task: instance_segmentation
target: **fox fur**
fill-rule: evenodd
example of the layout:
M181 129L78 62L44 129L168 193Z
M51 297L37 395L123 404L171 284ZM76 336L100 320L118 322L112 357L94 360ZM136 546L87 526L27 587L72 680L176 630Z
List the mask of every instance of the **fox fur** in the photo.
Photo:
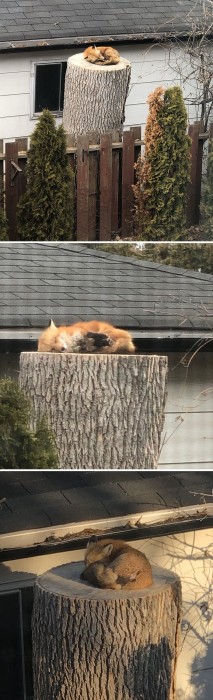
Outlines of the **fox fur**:
M132 590L142 589L151 586L153 582L151 565L145 554L127 544L121 540L105 539L94 541L88 543L85 555L85 567L80 577L100 588L109 588L115 590L127 589Z
M117 50L111 47L104 46L98 47L94 45L86 48L83 54L84 58L90 62L96 64L109 65L113 65L117 64L120 60L120 56Z
M38 340L38 352L94 353L105 353L110 354L114 353L123 354L135 353L135 348L131 336L128 331L118 329L106 322L95 321L78 322L69 326L62 326L56 327L53 320L48 328L43 331Z

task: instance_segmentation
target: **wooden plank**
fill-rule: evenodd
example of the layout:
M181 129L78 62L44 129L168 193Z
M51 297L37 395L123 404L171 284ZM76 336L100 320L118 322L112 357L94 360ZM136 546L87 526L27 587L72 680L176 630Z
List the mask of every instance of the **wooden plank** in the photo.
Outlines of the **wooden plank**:
M189 126L189 135L192 139L191 148L191 163L190 182L188 188L188 192L187 215L188 225L195 225L199 223L200 211L199 206L200 208L201 183L202 169L203 143L202 139L199 140L199 135L203 128L203 122L201 121Z
M112 145L112 200L111 223L111 230L114 235L118 232L120 223L119 220L119 195L120 189L119 185L120 173L120 151L117 149L113 149ZM119 131L115 130L112 133L112 142L118 142L119 138Z
M112 200L112 133L107 134L102 134L100 138L100 222L99 239L103 241L110 240L111 238L111 222Z
M77 236L77 240L88 240L89 228L89 138L88 133L84 135L79 135L77 141L77 207L76 205L77 213L77 222L76 226Z
M19 193L19 183L18 181L19 175L15 173L15 169L12 165L13 161L18 167L18 145L16 141L11 143L6 143L5 150L5 186L6 208L6 216L8 221L9 235L10 240L17 240L17 232L16 209L18 201Z
M132 186L134 183L134 133L131 131L127 131L123 133L123 143L122 166L122 236L127 236L131 235L133 226L133 211L134 201L133 190Z

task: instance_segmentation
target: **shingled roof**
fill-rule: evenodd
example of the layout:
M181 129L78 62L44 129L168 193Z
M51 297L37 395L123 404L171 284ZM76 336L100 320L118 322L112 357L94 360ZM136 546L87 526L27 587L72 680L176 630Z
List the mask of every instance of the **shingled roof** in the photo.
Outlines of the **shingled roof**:
M213 337L213 306L212 302L213 276L199 272L139 260L133 257L127 257L93 247L86 244L69 243L1 242L0 279L1 300L0 305L0 338L8 339L17 338L37 338L39 329L47 326L51 317L58 325L93 319L106 320L118 326L130 329L135 337L159 337L161 332L165 338L171 333L177 337L190 337L203 335Z
M108 528L113 518L122 517L128 522L126 516L150 512L154 513L165 510L165 521L168 517L166 511L172 508L176 509L199 505L203 506L203 519L205 523L205 504L212 504L213 472L206 472L201 470L193 474L189 472L170 473L160 472L149 472L139 471L133 474L129 472L99 473L83 472L79 473L46 471L39 472L13 471L8 472L0 471L0 534L24 530L48 527L52 525L62 525L68 523L78 523L97 520L108 520ZM143 536L147 536L145 530Z
M0 0L0 50L8 50L30 46L77 45L101 39L107 41L144 41L177 34L187 36L190 29L192 16L198 25L203 11L203 5L202 0L154 0L132 0L85 0L78 2L74 0L62 0L58 2L54 0L39 0L35 4L34 0Z

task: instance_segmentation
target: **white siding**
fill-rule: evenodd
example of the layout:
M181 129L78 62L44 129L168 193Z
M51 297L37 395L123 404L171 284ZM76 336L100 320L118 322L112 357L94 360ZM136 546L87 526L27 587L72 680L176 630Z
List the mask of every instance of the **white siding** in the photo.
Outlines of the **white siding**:
M145 125L148 109L146 102L148 95L158 86L163 85L167 87L176 84L180 84L184 91L184 96L195 95L196 87L191 80L183 84L184 71L186 74L186 62L182 58L182 52L176 47L171 54L164 46L142 45L117 46L120 53L131 62L132 72L130 90L126 105L126 115L125 128L134 125ZM9 140L19 137L25 137L31 134L35 125L35 119L31 117L32 83L32 69L34 61L44 61L65 60L74 53L80 53L81 49L76 49L70 50L62 50L21 53L1 55L0 68L0 139ZM193 121L198 116L194 107L187 106L189 120ZM181 78L179 70L180 64L182 73ZM59 124L61 120L59 116L57 120Z
M169 360L168 395L167 395L163 445L159 464L160 468L190 469L213 468L213 354L208 352L198 354L194 357L188 369L181 362L184 353L170 353Z

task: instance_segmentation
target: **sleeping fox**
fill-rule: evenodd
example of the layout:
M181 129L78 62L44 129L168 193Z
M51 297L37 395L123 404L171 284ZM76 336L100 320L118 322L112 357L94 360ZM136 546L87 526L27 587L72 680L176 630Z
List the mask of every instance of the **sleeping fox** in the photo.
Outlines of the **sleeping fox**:
M118 329L106 322L94 321L85 322L78 322L69 326L62 326L56 327L53 320L47 329L43 331L38 341L38 352L56 352L79 353L105 353L110 354L114 353L121 354L135 353L135 348L131 336L128 331Z
M92 63L106 65L113 65L118 63L120 59L120 56L117 50L111 47L101 46L102 47L97 47L94 45L89 47L84 51L83 55L85 59Z
M97 542L94 536L88 543L85 556L85 568L80 577L100 588L108 588L116 590L123 589L127 589L131 590L142 589L151 586L153 582L151 565L145 554L120 540L106 539L102 539Z

